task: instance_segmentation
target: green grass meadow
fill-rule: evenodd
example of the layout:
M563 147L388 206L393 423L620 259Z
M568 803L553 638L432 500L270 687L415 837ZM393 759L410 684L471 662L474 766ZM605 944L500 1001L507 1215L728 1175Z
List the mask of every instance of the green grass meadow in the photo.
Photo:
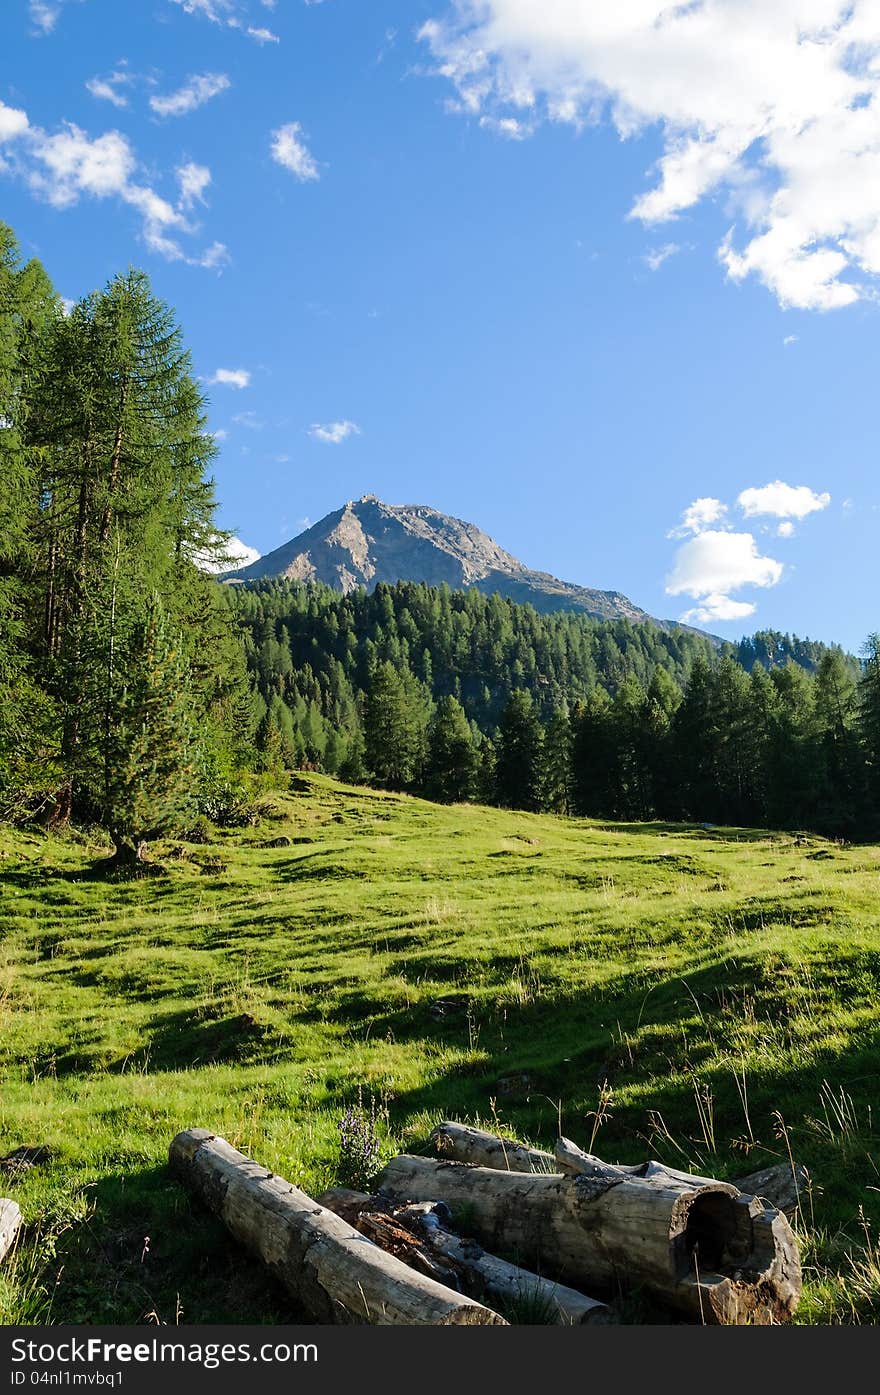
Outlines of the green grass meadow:
M811 1172L799 1220L807 1275L799 1322L874 1322L880 1318L880 1138L872 1114L880 1082L880 847L847 847L787 834L660 825L610 825L465 806L448 808L305 775L256 828L215 832L209 844L160 844L161 876L113 884L91 874L107 847L88 835L0 832L0 1156L21 1145L47 1145L52 1157L20 1178L0 1176L0 1192L18 1199L27 1221L19 1247L0 1269L0 1322L284 1322L298 1319L284 1293L228 1241L221 1226L196 1207L166 1172L167 1144L182 1127L205 1126L314 1194L338 1178L340 1114L359 1098L379 1106L386 1153L421 1147L441 1117L467 1118L550 1147L559 1130L611 1161L659 1160L729 1178L792 1155Z

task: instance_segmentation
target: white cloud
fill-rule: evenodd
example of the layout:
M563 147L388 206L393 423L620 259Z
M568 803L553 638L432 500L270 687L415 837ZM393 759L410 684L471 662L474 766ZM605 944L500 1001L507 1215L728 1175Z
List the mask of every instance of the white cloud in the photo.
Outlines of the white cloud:
M517 118L509 116L500 118L484 115L480 119L480 126L508 139L515 140L523 140L532 134L530 126Z
M209 385L229 386L238 390L242 390L248 387L251 381L251 371L242 368L236 369L218 368L213 376L207 380Z
M205 204L205 193L212 180L211 171L206 167L193 162L178 167L176 172L179 186L181 204L188 209L196 202Z
M233 416L232 421L236 424L250 430L259 431L264 429L266 423L261 419L252 411L247 411Z
M260 44L280 42L279 37L266 27L250 25L247 20L247 6L237 0L170 0L186 13L204 18L210 21L242 32ZM275 8L274 2L269 4L262 0L265 7L271 9Z
M237 8L233 0L172 0L172 2L182 7L186 13L201 16L214 22L221 23L228 22L229 17Z
M239 570L258 560L261 556L260 552L246 544L235 536L228 540L223 556L211 557L202 552L193 558L195 565L205 572L213 574Z
M297 122L289 122L272 133L271 151L274 160L294 174L301 181L318 180L320 176L317 164L301 138L302 126Z
M697 534L714 523L720 522L727 513L727 506L714 497L702 497L695 500L683 513L681 523L666 535L671 538L685 536L689 534Z
M789 335L783 338L783 346L787 347L799 341L797 335Z
M29 123L27 115L24 111L6 105L0 99L0 142L10 141L24 134L29 128Z
M680 244L670 242L658 248L649 250L645 255L643 259L651 271L656 271L667 260L682 250Z
M784 521L779 524L777 530L777 536L784 538L789 538L793 536L795 532L795 525L790 521Z
M679 619L686 624L699 625L743 619L755 613L756 607L753 603L737 601L724 594L710 594L703 599L699 605L684 612Z
M783 565L774 559L761 555L752 534L708 529L685 541L677 552L673 569L666 582L667 595L687 594L696 599L726 594L747 585L764 588L776 585L782 576Z
M194 232L186 216L185 204L174 205L149 185L140 182L140 161L126 136L114 130L93 138L73 123L65 123L53 133L29 124L26 114L0 104L0 139L6 142L5 158L0 162L0 174L19 177L34 195L60 210L74 207L84 196L98 200L115 199L136 210L140 216L142 241L149 249L170 260L215 267L221 264L221 258L229 255L218 242L201 255L190 255L178 239Z
M128 106L128 98L119 89L133 81L129 74L120 71L112 73L109 77L105 78L94 77L86 81L85 86L92 96L99 100L104 100L108 101L118 108L124 108Z
M261 553L256 549L246 544L234 536L229 542L227 549L228 554L233 560L232 564L236 569L250 564L256 561L261 557Z
M216 240L197 258L197 264L202 268L219 270L230 263L232 259L229 250L226 245Z
M313 424L309 429L308 433L312 438L324 443L340 444L353 435L360 435L360 428L353 422L346 420L331 423L327 425Z
M875 0L632 0L614 5L562 0L451 0L444 17L423 24L419 35L435 56L435 68L456 90L451 110L496 120L568 122L574 126L609 119L623 139L656 128L664 145L652 186L636 197L630 215L648 224L667 221L722 192L738 220L719 246L719 258L732 280L757 275L783 305L826 311L874 294L880 271L880 7Z
M28 8L29 16L37 31L43 35L51 33L56 24L61 12L61 0L57 0L57 3L48 3L48 0L29 0Z
M208 73L189 77L185 84L175 92L164 96L158 95L150 97L150 106L159 116L179 116L187 114L208 102L214 97L227 90L231 85L229 76L218 73Z
M806 486L791 486L778 480L763 487L746 489L738 496L737 503L747 518L768 515L780 518L802 519L811 513L825 509L831 501L831 495L827 493L818 494Z

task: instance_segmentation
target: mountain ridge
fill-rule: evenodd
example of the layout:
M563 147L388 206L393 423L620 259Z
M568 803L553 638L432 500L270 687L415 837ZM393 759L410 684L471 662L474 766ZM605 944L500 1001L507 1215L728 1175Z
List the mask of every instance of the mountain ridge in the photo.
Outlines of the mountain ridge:
M333 511L293 539L241 569L223 574L223 581L238 584L275 577L307 582L321 582L345 593L361 587L371 591L381 582L411 581L435 586L445 583L455 590L475 588L485 594L498 594L517 602L530 604L543 613L559 610L579 611L601 619L622 619L668 625L674 622L657 620L620 592L582 586L526 566L473 523L443 513L427 505L389 505L370 493Z

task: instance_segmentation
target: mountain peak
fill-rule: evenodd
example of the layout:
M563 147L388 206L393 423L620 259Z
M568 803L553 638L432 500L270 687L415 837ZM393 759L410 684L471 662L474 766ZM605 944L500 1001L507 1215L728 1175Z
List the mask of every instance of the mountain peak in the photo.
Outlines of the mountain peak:
M427 505L389 505L370 492L334 511L289 542L229 577L239 583L271 577L320 582L347 593L361 587L371 591L380 582L412 581L459 590L473 588L534 606L538 611L577 610L598 617L643 621L651 618L619 592L606 592L561 581L550 574L528 568L472 523L446 515Z

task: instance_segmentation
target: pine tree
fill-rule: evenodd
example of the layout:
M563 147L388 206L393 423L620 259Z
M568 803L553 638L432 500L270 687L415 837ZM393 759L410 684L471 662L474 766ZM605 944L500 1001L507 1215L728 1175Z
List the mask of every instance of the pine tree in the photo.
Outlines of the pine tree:
M575 812L587 816L609 816L616 802L616 758L611 717L611 701L603 688L596 688L590 693L573 718L572 767L573 801Z
M820 658L814 681L816 758L815 762L816 798L816 827L829 833L855 837L864 812L864 761L858 738L857 723L858 712L856 684L840 651L830 650Z
M96 790L101 820L114 840L116 864L130 864L142 859L145 841L184 823L193 810L196 784L197 750L191 719L192 707L188 668L180 641L171 633L158 598L154 599L149 617L134 624L128 637L120 636L116 669L109 681L112 686L102 747L103 765L101 788Z
M424 789L429 798L445 803L466 802L474 796L478 771L479 757L464 710L456 698L449 696L440 700L428 729Z
M545 810L566 816L572 812L572 724L566 707L556 707L545 729L543 744L543 766L541 774L541 805Z
M381 662L375 669L367 691L364 720L365 760L368 769L381 786L394 790L406 790L418 779L424 762L427 724L427 706L421 689L413 675L400 673L391 662Z
M502 714L498 729L495 781L497 799L503 807L531 810L540 809L543 732L532 697L528 692L521 691L513 694Z
M866 813L868 826L874 837L880 832L880 633L873 633L868 638L862 650L862 674L858 687L858 723L866 758Z
M42 595L33 612L43 617L38 647L48 686L62 713L61 757L65 778L57 815L68 818L78 802L92 797L96 748L106 746L106 713L112 697L95 692L97 675L113 676L121 619L143 610L143 596L157 595L191 665L193 705L205 744L217 732L225 688L216 679L223 666L217 636L231 627L231 613L208 596L209 582L199 574L193 560L209 538L213 488L203 475L214 448L206 433L203 403L170 310L154 298L144 274L130 271L53 323L47 352L53 368L28 422L29 441L40 457L42 510L38 538Z
M22 266L12 230L0 222L0 817L39 812L57 782L56 737L57 715L53 703L39 687L27 643L27 618L34 606L34 535L41 508L37 454L28 441L29 420L43 385L43 343L52 320L60 316L60 302L40 263L34 261Z

